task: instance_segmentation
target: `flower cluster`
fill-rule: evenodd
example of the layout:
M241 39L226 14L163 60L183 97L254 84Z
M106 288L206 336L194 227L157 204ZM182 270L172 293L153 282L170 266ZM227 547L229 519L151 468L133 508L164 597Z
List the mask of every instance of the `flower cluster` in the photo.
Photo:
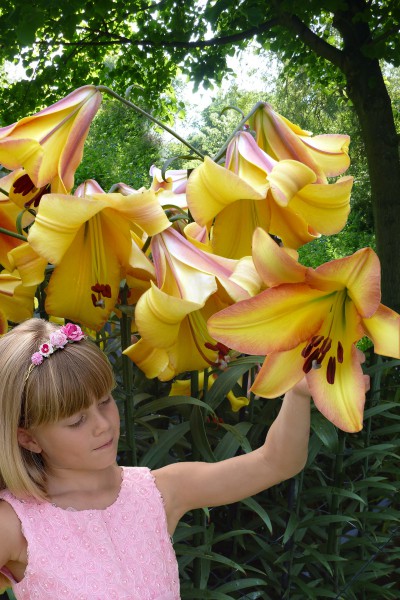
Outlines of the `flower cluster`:
M212 160L209 156L191 171L150 169L152 184L137 190L121 182L113 184L111 192L106 192L91 178L74 189L74 175L82 157L84 142L105 88L85 85L50 107L0 130L0 163L12 171L0 180L0 263L5 269L0 275L0 334L7 330L8 322L19 322L32 316L36 287L44 282L48 262L52 273L46 284L44 308L47 314L72 321L99 332L113 314L134 314L132 343L123 351L149 379L169 381L183 373L211 368L213 373L230 368L229 361L239 353L266 356L250 391L261 397L277 397L305 376L318 409L337 426L347 431L361 430L365 395L362 356L356 345L364 335L372 339L376 353L400 359L400 316L380 302L380 264L377 256L370 247L312 269L299 264L296 250L318 237L338 233L348 221L353 177L343 176L349 165L349 136L341 134L313 135L279 114L267 103L258 103L248 116L246 127L232 135L226 148ZM70 343L84 338L80 327L69 324L53 333L32 357L30 369ZM17 232L30 230L25 242Z
M44 358L48 358L50 356L56 351L64 348L68 343L72 343L80 341L85 337L80 327L72 323L68 323L50 334L49 340L41 344L38 351L32 355L31 360L32 365L39 365L43 362Z

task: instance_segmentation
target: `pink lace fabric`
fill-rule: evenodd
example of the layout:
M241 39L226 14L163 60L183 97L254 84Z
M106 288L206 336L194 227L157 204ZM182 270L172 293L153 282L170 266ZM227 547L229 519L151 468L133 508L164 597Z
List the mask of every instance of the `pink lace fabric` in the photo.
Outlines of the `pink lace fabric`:
M129 468L123 466L121 488L117 500L105 510L87 510L61 509L49 503L19 500L7 491L0 492L0 497L10 503L21 521L23 533L28 543L28 563L24 578L19 582L13 581L13 590L17 600L176 600L180 599L177 561L167 529L166 516L162 498L149 469L142 467ZM9 577L7 569L2 570Z

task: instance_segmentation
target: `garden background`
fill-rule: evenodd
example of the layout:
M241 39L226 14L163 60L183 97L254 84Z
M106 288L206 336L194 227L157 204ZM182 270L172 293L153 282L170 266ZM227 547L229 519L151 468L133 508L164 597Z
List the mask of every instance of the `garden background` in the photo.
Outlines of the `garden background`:
M4 1L0 9L1 127L51 104L81 85L106 85L174 129L202 154L214 156L257 101L268 101L280 114L314 134L343 133L351 135L349 174L355 178L348 222L340 234L318 238L299 249L301 263L312 267L348 255L365 246L375 247L382 265L382 302L399 312L400 204L399 117L400 93L399 48L400 10L395 2L357 0L321 2L263 2L255 0L200 3L99 1L82 5L74 0L57 2L57 8L44 0L35 0L27 13L24 3ZM367 600L400 598L399 411L399 361L382 358L363 340L371 383L361 433L341 432L314 409L308 465L299 476L242 503L187 515L178 528L174 540L181 573L182 598L295 600L327 598ZM243 357L231 362L208 391L195 374L186 374L192 385L188 393L170 396L171 383L148 378L119 350L129 345L133 312L122 286L119 310L96 336L114 363L119 383L117 394L123 420L120 462L158 467L172 460L220 460L260 445L281 401L250 398L250 404L233 413L228 395L232 390L236 397L246 396L260 357ZM196 154L141 114L113 99L105 99L90 129L82 162L75 175L75 186L90 177L107 190L120 181L136 189L150 186L149 167L153 164L170 169L197 167ZM229 74L225 59L249 47L253 57L245 77L256 92L241 88ZM188 77L212 93L213 102L205 109L183 105L183 88L190 85ZM15 76L18 61L25 72L21 80ZM44 311L42 285L37 312Z

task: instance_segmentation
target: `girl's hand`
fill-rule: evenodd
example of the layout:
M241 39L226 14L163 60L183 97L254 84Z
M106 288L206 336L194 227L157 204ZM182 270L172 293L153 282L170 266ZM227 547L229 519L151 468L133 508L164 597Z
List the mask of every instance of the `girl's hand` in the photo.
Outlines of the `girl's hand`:
M11 587L11 583L9 579L2 574L0 572L0 594L4 593L6 590L6 589Z
M304 376L298 383L294 385L291 391L295 395L309 398L311 397L311 393L308 385L306 377Z

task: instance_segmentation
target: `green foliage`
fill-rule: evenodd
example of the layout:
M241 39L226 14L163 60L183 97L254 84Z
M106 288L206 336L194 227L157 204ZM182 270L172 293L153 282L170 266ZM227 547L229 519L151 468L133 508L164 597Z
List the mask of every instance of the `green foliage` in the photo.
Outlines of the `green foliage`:
M144 185L148 186L150 181L149 172L149 166L154 163L158 163L160 154L160 137L143 118L132 110L115 101L104 100L101 108L92 125L86 142L83 160L77 171L75 180L77 184L89 178L95 179L106 191L115 183L123 182L137 189Z
M0 64L21 59L29 80L8 86L3 93L5 98L3 118L8 122L53 102L76 87L86 83L116 86L120 91L129 89L132 100L138 103L150 103L158 115L173 107L175 102L171 84L179 69L207 88L219 83L227 71L226 56L247 45L254 37L265 48L277 53L291 73L306 65L308 74L324 88L343 88L345 79L334 51L343 48L343 33L338 34L338 25L345 16L350 16L357 31L356 41L360 52L367 58L378 58L395 65L400 63L399 45L396 40L400 19L398 6L391 1L355 2L303 2L299 0L266 3L259 0L245 0L239 3L228 0L210 1L206 4L168 0L155 4L138 0L105 0L82 3L75 0L59 0L56 4L43 0L32 0L28 9L20 0L4 0L0 9L0 36L8 42L0 47ZM208 41L203 39L211 28L216 40ZM363 38L363 32L367 27L372 36Z
M368 396L363 430L355 435L340 432L317 411L312 412L312 432L307 466L299 476L243 502L188 514L181 521L173 538L180 568L182 600L202 598L229 600L241 599L296 600L329 598L352 600L395 600L398 596L400 550L398 544L400 513L398 499L400 480L400 416L398 410L400 394L400 361L377 359L368 352L366 369L371 377L371 390ZM280 406L280 400L252 399L251 405L234 414L225 396L239 378L244 375L244 386L262 357L241 357L222 373L209 391L200 390L199 397L169 397L169 384L147 379L134 367L134 387L131 399L134 423L131 443L127 438L127 428L123 427L120 462L127 461L126 447L136 443L139 464L155 468L180 460L221 460L260 446ZM107 347L121 383L121 359L116 342L120 328L115 323Z

